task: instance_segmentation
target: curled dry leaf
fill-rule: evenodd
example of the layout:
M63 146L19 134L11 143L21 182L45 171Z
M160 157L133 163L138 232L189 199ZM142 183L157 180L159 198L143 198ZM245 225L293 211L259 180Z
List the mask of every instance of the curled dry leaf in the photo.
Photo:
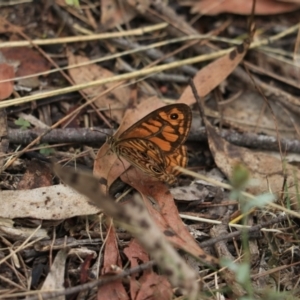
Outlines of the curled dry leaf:
M158 275L150 269L145 271L141 274L135 274L131 275L130 282L130 293L131 299L151 299L150 295L155 295L155 299L171 299L173 294L172 288L166 277L162 275ZM149 256L137 241L135 238L129 244L123 251L126 256L130 262L131 268L138 267L141 263L145 263L149 261Z
M84 260L80 267L80 282L81 284L85 283L89 281L90 273L89 271L91 266L92 260L95 260L93 259L97 258L97 252L89 249L85 247L81 247L79 248L71 249L69 253L71 257L72 254L75 257L79 257Z
M108 273L109 273L116 272L112 270L112 266L116 266L121 269L122 269L122 265L121 260L119 253L117 241L117 237L113 223L111 219L107 222L108 226L108 234L106 238L103 267L100 274L104 275Z
M200 13L204 15L216 15L222 13L231 13L245 15L250 15L252 8L252 1L228 0L215 1L207 0L199 0L193 1L181 0L181 4L184 5L191 6L191 13ZM300 7L300 4L292 3L288 3L287 1L273 0L256 0L255 15L266 15L277 14L294 11Z

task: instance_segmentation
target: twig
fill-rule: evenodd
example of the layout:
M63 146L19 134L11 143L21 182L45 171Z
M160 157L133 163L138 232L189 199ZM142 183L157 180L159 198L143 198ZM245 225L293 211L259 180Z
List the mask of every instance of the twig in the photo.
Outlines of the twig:
M14 41L4 42L0 44L0 48L21 47L27 46L31 46L32 44L42 46L40 45L44 45L61 44L70 43L99 40L109 39L127 36L139 35L137 36L143 35L148 32L151 32L163 29L168 26L167 22L145 27L126 31L118 32L111 32L98 34L94 34L83 36L76 36L60 38L56 38L38 39L30 41Z
M211 246L218 242L224 240L228 240L237 237L238 237L243 233L240 231L234 231L236 232L229 233L225 235L216 237L217 238L212 238L199 244L201 248L203 248ZM244 230L248 233L250 233L258 231L273 224L279 223L284 221L288 219L288 217L286 216L281 216L276 218L269 220L271 221L264 222L260 224L253 226L250 228L245 228Z
M130 41L124 39L118 38L120 39L114 39L113 42L120 47L124 48L137 49L137 50L142 48L144 47L138 44L139 43L134 43ZM145 54L152 59L156 60L161 58L165 55L158 49L153 48L145 51ZM180 68L183 72L191 76L194 76L197 72L198 71L195 67L187 65L184 65L180 67ZM175 57L170 57L163 60L166 63L168 63L176 61Z
M66 128L64 129L54 129L42 137L40 141L42 143L49 143L53 144L62 143L80 143L87 144L91 143L102 144L106 139L107 135L113 134L112 130L99 128L99 131L83 128ZM224 138L229 142L239 146L247 147L256 149L274 151L278 150L278 142L276 137L256 134L252 133L240 133L230 130L223 129L219 131L220 136ZM19 144L27 144L45 132L44 130L40 129L20 130L22 129L8 129L8 138L10 143ZM300 153L300 140L282 139L280 141L281 145L285 152L290 153ZM188 141L192 141L203 142L207 141L207 137L204 128L200 128L195 130L191 130Z
M25 298L29 300L37 300L42 298L47 299L56 298L60 296L64 296L70 295L81 292L86 290L90 290L96 287L99 287L104 285L124 278L133 274L141 272L149 269L154 266L155 263L152 261L140 265L131 269L126 270L117 275L112 276L104 278L91 282L73 287L62 290L61 291L51 292L36 291L23 293L17 293L10 295L2 295L2 299L7 299L25 296L27 295L38 294L35 296Z

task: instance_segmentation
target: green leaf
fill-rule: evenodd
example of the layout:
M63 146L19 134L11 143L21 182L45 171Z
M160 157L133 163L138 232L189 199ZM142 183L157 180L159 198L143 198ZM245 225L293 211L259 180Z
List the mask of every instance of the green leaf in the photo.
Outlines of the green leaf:
M40 153L46 156L48 156L54 153L56 151L52 148L43 148L39 150ZM44 144L40 144L39 147L45 147L50 145L46 143L45 143Z
M73 7L79 8L80 7L79 0L65 0L66 4L70 6L75 6Z
M25 130L23 129L28 129L31 125L28 121L22 118L17 119L19 120L15 120L14 124L15 122L15 125L17 125L21 127L21 129Z
M250 273L250 268L249 263L241 263L238 268L236 274L236 278L239 283L246 284L250 279L249 275Z
M244 189L248 183L250 177L250 173L248 169L242 164L237 164L233 166L232 175L230 179L231 185L232 185L234 190L236 190L240 191Z

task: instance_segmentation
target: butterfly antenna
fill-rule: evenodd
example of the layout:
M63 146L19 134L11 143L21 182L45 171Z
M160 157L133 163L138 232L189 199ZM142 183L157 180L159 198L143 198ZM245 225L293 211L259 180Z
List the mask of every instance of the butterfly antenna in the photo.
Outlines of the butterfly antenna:
M107 135L105 136L111 137L112 135L105 132L96 128L91 127L90 130L93 131L99 132L103 134L103 135Z
M201 117L204 123L205 118L204 109L204 103L203 98L200 97L197 90L193 80L194 79L190 78L189 83L191 87L193 94L198 105L199 112Z

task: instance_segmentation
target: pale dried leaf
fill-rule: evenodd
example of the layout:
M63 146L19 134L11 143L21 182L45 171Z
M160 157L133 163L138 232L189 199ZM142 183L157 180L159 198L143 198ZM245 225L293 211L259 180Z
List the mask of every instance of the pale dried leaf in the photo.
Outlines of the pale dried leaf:
M36 230L36 229L21 227L15 227L15 223L13 220L9 219L0 218L0 228L1 236L7 237L11 240L17 241L21 240L22 241L26 239L27 239L30 235L32 240L37 239L43 238L47 239L51 238L48 235L47 230L43 229Z
M32 218L45 220L58 220L70 218L76 216L96 214L99 210L93 205L88 203L86 198L69 187L62 185L54 185L56 186L46 187L23 191L24 190L14 191L7 190L5 191L0 191L0 198L5 199L5 203L2 204L0 213L0 217L12 219L15 218Z
M174 199L182 201L189 201L204 200L209 193L209 192L205 187L201 187L197 185L193 184L193 185L185 187L179 187L171 188L170 191Z
M56 255L50 270L40 290L47 291L63 289L64 289L65 269L66 262L67 256L67 252L64 250L60 250ZM55 299L61 300L64 300L66 296L59 296Z

